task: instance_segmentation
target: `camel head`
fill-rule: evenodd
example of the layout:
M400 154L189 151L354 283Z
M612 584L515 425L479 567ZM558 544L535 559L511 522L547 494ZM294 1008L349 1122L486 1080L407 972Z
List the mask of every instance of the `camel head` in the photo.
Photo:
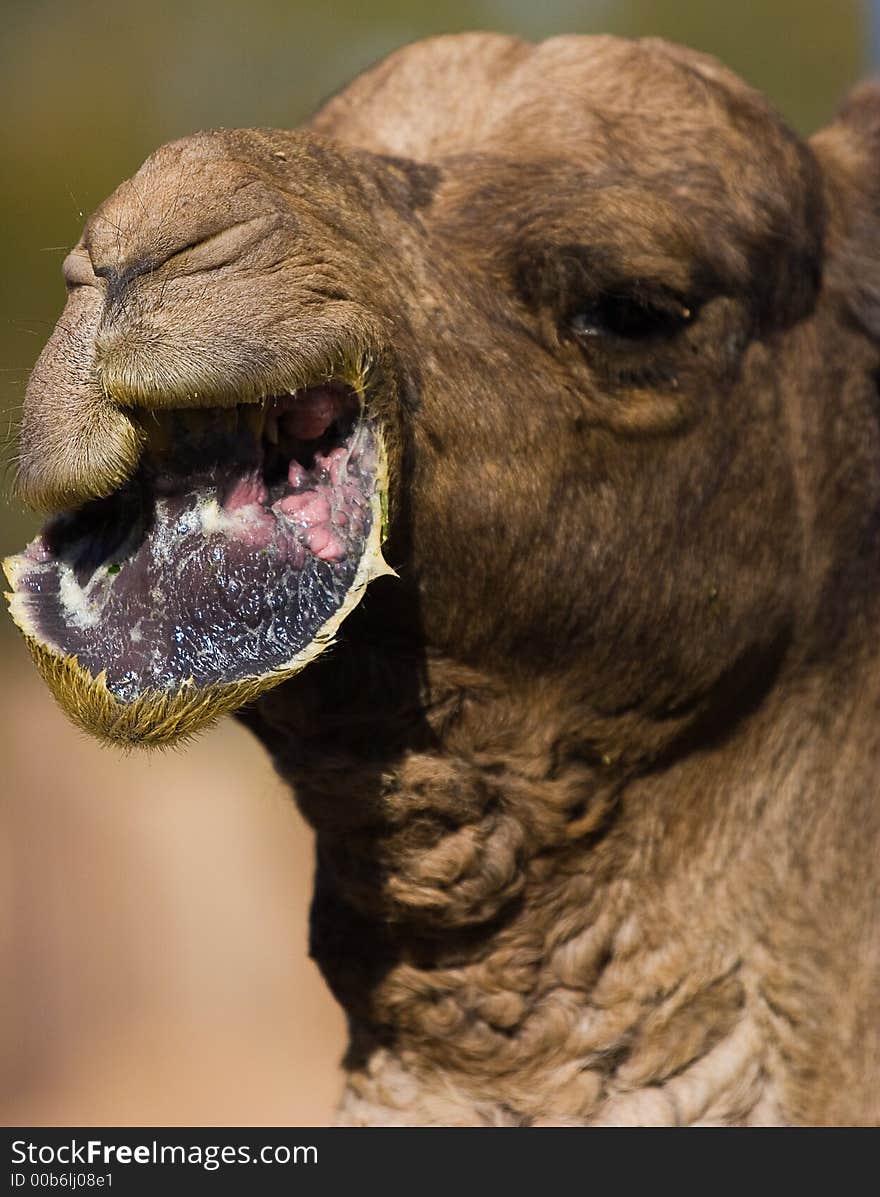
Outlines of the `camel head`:
M724 676L788 635L803 588L785 391L828 388L831 363L799 360L803 322L817 319L827 214L818 160L755 95L713 62L663 45L562 37L534 49L505 37L471 36L411 46L356 81L300 132L256 130L203 133L161 148L95 212L63 266L69 301L29 380L22 433L18 493L53 514L42 535L9 564L13 615L61 706L86 728L108 738L147 744L172 741L292 676L329 645L373 578L392 572L381 556L385 536L402 582L388 609L433 649L467 663L565 677L601 709L698 706ZM852 330L831 329L837 361Z

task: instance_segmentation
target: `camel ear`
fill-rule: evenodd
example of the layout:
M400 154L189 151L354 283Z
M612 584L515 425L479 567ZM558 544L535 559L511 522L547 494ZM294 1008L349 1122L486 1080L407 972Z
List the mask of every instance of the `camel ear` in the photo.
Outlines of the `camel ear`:
M836 175L841 175L852 185L866 194L872 193L875 204L880 196L880 79L860 84L850 93L833 121L811 139L811 145L821 161Z
M865 331L880 340L880 80L858 86L851 92L834 121L811 139L811 145L824 171L828 212L825 279L827 286L845 297L848 309Z

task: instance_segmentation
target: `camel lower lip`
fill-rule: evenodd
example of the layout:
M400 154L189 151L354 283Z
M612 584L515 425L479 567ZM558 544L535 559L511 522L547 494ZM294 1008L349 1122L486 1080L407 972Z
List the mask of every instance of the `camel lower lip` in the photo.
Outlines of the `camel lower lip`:
M326 646L373 576L387 571L380 552L384 472L381 434L350 390L321 386L299 396L270 401L257 413L250 408L172 413L155 432L136 476L116 494L55 518L25 551L5 564L12 583L11 610L50 681L58 673L56 695L64 706L70 675L54 667L70 661L86 681L77 688L75 718L90 730L107 735L106 703L110 702L118 739L150 741L145 705L164 711L170 699L189 694L205 723L223 703L202 703L204 693L256 693L294 674ZM137 735L126 722L124 708L137 709ZM93 689L95 706L91 727L87 698ZM185 734L195 729L186 717L177 722Z

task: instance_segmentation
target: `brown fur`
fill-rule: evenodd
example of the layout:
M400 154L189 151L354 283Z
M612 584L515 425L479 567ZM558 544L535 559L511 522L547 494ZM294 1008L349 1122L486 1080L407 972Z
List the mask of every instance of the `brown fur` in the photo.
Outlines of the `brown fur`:
M529 46L510 38L473 34L412 45L360 77L301 130L205 133L161 150L93 216L71 266L85 273L29 391L20 479L24 493L56 505L107 491L137 457L122 404L228 403L367 353L381 377L374 399L388 437L392 508L388 558L401 577L377 581L342 630L339 647L245 712L319 834L312 950L352 1022L343 1122L416 1124L873 1123L880 1120L877 666L880 310L880 92L865 88L812 144L798 140L758 96L712 60L662 43L569 37ZM651 338L576 335L572 319L621 294L677 311L675 333Z

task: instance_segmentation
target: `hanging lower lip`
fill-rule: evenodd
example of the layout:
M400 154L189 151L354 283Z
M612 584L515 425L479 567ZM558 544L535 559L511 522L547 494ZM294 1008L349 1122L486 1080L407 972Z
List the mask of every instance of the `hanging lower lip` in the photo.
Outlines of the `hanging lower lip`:
M390 571L381 559L381 525L386 486L381 434L356 388L336 380L234 409L189 409L144 418L145 447L136 476L112 496L56 518L26 551L6 564L13 585L12 612L60 700L83 726L111 738L151 742L147 709L191 700L188 710L157 738L162 742L190 732L216 712L291 675L324 649L373 576ZM114 727L109 731L104 708L110 703ZM138 717L134 732L124 708ZM70 711L72 691L79 709Z

